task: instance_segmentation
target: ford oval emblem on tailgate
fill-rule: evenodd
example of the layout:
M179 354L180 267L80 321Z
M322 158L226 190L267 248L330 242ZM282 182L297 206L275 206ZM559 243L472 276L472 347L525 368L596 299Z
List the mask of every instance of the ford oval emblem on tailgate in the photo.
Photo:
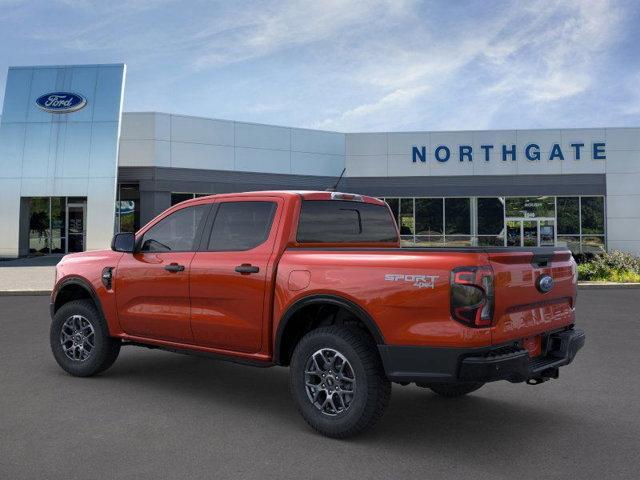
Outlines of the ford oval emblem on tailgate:
M540 276L536 282L536 286L539 291L543 293L547 293L552 290L554 285L554 279L550 276L545 274Z

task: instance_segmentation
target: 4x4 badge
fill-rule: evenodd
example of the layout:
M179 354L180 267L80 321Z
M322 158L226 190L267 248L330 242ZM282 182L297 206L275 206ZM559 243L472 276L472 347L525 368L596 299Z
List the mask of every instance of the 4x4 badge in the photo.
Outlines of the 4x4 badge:
M419 288L426 288L435 289L435 282L440 277L436 275L410 274L385 274L384 279L386 281L399 282L410 282L414 287Z

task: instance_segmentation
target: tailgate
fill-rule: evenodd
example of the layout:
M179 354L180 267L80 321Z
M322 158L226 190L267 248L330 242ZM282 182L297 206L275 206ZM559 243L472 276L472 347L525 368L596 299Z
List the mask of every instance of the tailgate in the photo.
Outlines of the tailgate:
M494 327L492 327L492 344L498 344L534 336L543 332L560 328L573 324L575 319L574 307L576 298L577 286L576 265L569 251L543 248L524 251L509 251L501 250L493 252L489 249L487 253L495 275L495 296ZM546 276L552 277L553 282L549 281Z

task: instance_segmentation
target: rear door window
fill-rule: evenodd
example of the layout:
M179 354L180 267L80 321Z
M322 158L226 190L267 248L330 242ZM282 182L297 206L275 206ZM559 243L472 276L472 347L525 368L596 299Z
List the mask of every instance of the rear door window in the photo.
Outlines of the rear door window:
M228 202L220 203L213 225L207 248L208 251L235 251L250 250L265 242L269 235L277 205L275 202L261 201L242 201L240 202Z
M349 201L329 200L306 200L302 204L297 235L297 242L302 243L359 243L382 242L397 242L397 233L394 221L386 205L379 205Z

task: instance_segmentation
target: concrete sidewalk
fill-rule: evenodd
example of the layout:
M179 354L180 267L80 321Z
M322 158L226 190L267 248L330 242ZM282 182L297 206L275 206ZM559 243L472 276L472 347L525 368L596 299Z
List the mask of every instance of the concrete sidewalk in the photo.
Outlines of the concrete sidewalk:
M63 256L48 256L46 257L34 257L0 261L0 295L47 295L51 292L55 279L55 266Z

